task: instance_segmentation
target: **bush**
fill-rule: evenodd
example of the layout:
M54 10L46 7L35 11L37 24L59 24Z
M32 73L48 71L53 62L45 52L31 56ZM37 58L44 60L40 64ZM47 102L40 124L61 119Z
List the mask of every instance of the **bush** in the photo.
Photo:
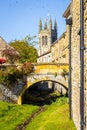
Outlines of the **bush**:
M18 81L16 80L21 77L21 73L17 70L17 68L10 67L8 70L0 70L0 84L2 84L7 85L12 84Z
M33 72L33 68L34 68L33 64L32 64L28 62L28 63L23 64L22 68L21 69L17 69L17 67L15 66L11 66L5 70L3 69L0 70L0 84L7 85L11 85L15 83L16 81L17 83L19 79L23 80L24 75L26 75L32 72Z
M23 64L22 69L23 73L27 75L28 74L32 72L33 72L34 68L33 64L31 62L27 62Z

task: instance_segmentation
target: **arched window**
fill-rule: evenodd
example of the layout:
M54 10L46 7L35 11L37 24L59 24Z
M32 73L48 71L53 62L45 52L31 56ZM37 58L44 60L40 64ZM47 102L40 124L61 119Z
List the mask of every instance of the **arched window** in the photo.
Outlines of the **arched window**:
M45 45L47 45L47 40L48 40L46 35L45 38Z
M44 45L44 36L42 36L42 45Z

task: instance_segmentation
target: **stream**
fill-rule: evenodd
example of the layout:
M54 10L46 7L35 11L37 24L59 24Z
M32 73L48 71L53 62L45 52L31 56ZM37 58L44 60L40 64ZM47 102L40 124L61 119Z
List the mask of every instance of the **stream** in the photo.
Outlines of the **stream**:
M30 122L38 115L46 109L42 106L43 107L41 107L34 113L26 120L21 124L17 126L15 130L25 130L27 126L27 124L28 126Z

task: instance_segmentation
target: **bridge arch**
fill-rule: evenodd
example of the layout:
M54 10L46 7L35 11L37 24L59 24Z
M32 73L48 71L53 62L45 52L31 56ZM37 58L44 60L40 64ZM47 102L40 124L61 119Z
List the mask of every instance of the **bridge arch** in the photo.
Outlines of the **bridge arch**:
M27 92L25 91L29 89L29 87L30 87L37 83L45 81L49 81L54 82L59 84L64 88L65 88L68 93L67 83L63 81L57 80L58 81L47 79L39 79L41 80L36 80L33 82L27 82L27 85L25 85L23 90L21 92L18 97L17 103L21 105L22 103L22 97L25 92Z
M20 93L18 97L17 103L20 104L22 104L22 97L26 90L31 86L42 81L51 81L59 84L66 89L67 92L68 90L68 86L67 88L68 84L67 86L68 82L68 80L65 80L69 78L64 79L66 78L65 77L61 75L64 73L62 72L66 73L64 72L68 72L68 64L54 63L48 63L50 64L46 63L41 63L43 64L34 64L34 72L29 74L28 76L27 74L27 83L26 85Z

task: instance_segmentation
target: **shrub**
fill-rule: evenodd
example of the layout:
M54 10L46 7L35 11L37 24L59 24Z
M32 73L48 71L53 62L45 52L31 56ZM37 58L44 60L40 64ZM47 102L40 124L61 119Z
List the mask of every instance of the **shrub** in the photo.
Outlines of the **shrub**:
M9 85L11 85L15 83L16 82L18 82L18 80L23 80L24 81L23 77L25 76L23 75L27 75L29 73L33 72L33 68L34 68L33 64L29 62L28 62L24 64L23 65L21 69L17 69L17 67L15 66L11 66L4 70L5 69L1 69L0 72L0 84Z
M0 84L9 85L14 83L17 82L18 79L22 77L22 73L15 67L10 67L6 70L0 70Z
M22 69L23 73L27 75L28 74L32 72L33 72L34 68L33 64L31 62L27 62L23 64Z
M11 64L14 64L15 61L20 58L20 57L19 53L14 49L12 48L8 49L10 48L6 49L5 48L2 52L2 55L6 57Z

